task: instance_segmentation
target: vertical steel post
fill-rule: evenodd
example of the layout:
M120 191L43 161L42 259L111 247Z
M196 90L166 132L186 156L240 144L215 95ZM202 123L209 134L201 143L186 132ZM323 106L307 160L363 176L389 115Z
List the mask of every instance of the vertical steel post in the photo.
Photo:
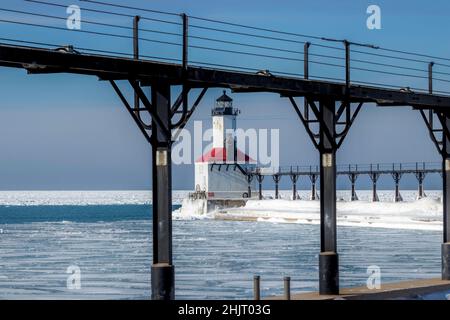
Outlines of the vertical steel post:
M377 194L377 182L379 175L376 173L371 173L371 175L370 176L373 183L372 186L372 202L376 202L379 201L379 198Z
M309 48L311 44L310 42L306 42L304 45L304 79L309 79ZM309 110L308 103L306 97L304 97L304 116L306 120L309 120Z
M282 177L278 174L274 174L276 175L273 175L273 177L275 184L275 199L279 199L279 182L281 178Z
M320 127L319 131L320 137L320 144L319 148L320 154L320 219L321 241L321 251L319 257L319 294L339 294L339 272L337 248L336 202L336 150L335 141L330 141L329 137L325 134L325 130L328 131L333 139L335 135L335 102L329 99L320 101Z
M372 181L372 202L376 202L379 201L379 198L377 194L377 181L380 175L379 173L373 171L373 167L371 163L370 166L370 172L369 176ZM379 169L379 165L377 163L377 170Z
M428 79L429 93L432 94L433 92L433 70L434 62L430 62L428 66ZM431 108L429 111L429 120L431 128L433 128L433 111Z
M183 30L183 44L182 59L182 63L183 71L187 72L188 64L188 17L185 13L181 14L182 18Z
M259 195L259 200L262 200L263 196L262 195L262 182L264 178L265 177L260 174L259 174L256 176L258 181Z
M443 159L442 165L443 179L443 233L442 256L442 280L450 280L450 140L444 132L443 137L443 153L442 151ZM445 121L442 125L450 129L450 117L447 115L445 115Z
M133 20L133 55L134 59L139 59L139 26L140 16L135 16Z
M356 192L355 185L357 177L357 174L355 173L350 173L351 189L351 201L355 201L359 199L358 198Z
M292 175L290 176L293 184L292 187L293 194L292 198L293 200L297 200L297 185L298 175L294 174L290 174Z
M188 109L188 90L187 86L188 86L187 82L188 62L188 17L185 13L181 14L182 20L183 33L182 52L182 76L183 80L182 91L182 106L183 114L182 118L186 117Z
M311 44L310 42L305 42L304 47L304 79L309 79L309 48Z
M290 282L291 278L287 276L285 277L284 278L284 299L287 300L291 300L291 289Z
M418 171L417 170L416 175L418 182L418 197L416 198L420 199L424 197L425 196L424 193L423 183L424 179L424 172L420 171Z
M313 174L310 175L311 185L311 193L310 200L316 200L316 193L317 195L316 187L317 175Z
M393 176L395 183L395 195L394 202L400 202L403 200L400 193L399 184L401 178L401 174L399 172L395 172L394 171Z
M172 188L171 153L171 136L164 133L163 125L166 129L170 128L170 110L171 106L170 97L170 85L159 82L152 85L152 104L155 112L159 117L161 121L161 125L153 119L152 122L152 161L153 183L152 193L153 195L153 264L151 269L152 299L157 300L165 300L174 299L175 295L174 274L174 267L172 264Z
M433 92L433 70L434 62L430 62L428 66L428 75L429 89L429 93L432 94Z
M345 50L345 59L346 63L345 64L345 79L347 91L350 87L350 42L346 40L344 40Z
M260 300L260 277L259 275L255 275L253 280L254 294L254 300Z
M251 187L251 183L253 179L252 175L250 174L247 175L248 187L248 197L251 198L252 194Z
M135 16L133 19L133 56L135 60L139 59L139 26L140 16ZM139 117L140 113L139 112L140 102L138 94L135 91L134 96L134 106L136 115Z

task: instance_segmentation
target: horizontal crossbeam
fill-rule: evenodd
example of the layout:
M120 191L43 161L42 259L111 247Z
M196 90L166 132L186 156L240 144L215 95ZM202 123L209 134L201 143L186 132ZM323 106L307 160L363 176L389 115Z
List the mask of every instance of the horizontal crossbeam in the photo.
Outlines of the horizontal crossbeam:
M184 74L182 65L152 61L148 61L117 57L110 57L88 54L66 53L48 49L6 45L0 45L0 66L20 68L44 72L70 73L97 76L105 80L126 80L131 77L141 81L142 85L150 84L156 81L164 81L173 85L179 85L185 82L190 88L217 87L227 87L239 91L270 92L288 96L296 97L308 95L311 99L318 99L325 97L342 101L349 99L349 101L370 102L382 104L392 104L422 108L445 108L450 109L450 96L422 93L407 92L391 89L358 85L352 85L346 90L345 84L332 82L279 76L266 77L253 73L212 69L189 66Z

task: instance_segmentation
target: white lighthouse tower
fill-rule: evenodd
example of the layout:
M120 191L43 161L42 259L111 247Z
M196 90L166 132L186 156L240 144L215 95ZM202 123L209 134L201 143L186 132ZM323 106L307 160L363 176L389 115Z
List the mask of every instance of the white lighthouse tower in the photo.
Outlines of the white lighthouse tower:
M213 148L224 149L225 162L234 162L236 159L236 140L235 136L236 128L236 117L239 113L238 109L233 108L232 99L223 90L223 95L216 100L216 105L212 110L213 132Z
M212 110L213 138L213 148L201 156L195 163L195 187L196 191L204 192L208 199L218 199L245 198L249 196L249 184L247 179L246 170L256 162L247 155L236 148L236 120L239 110L233 107L233 100L224 92L216 101L215 105Z

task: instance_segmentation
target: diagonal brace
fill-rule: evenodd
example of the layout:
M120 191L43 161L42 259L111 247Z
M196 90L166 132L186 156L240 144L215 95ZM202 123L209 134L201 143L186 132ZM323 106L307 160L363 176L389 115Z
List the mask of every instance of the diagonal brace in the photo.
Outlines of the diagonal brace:
M162 121L159 117L152 109L153 109L151 104L142 89L139 85L136 80L128 79L129 82L137 94L144 105L144 106L161 129L161 131L165 137L169 140L170 140L170 132L168 128L164 125Z
M441 147L442 143L440 142L439 142L434 133L433 121L432 116L433 118L433 113L431 112L429 113L429 117L427 117L424 110L423 109L419 109L420 113L426 125L429 132L430 137L432 141L436 147L438 151L442 156L443 154L443 148Z
M138 126L138 127L144 136L147 141L151 144L152 143L149 135L140 119L136 114L130 105L117 85L114 81L115 80L109 80L110 83L122 102Z
M183 121L178 121L177 126L173 125L172 126L173 128L177 128L178 129L175 135L173 140L176 141L181 132L182 129L184 128L194 112L200 103L203 97L206 93L208 89L209 88L203 88L193 105L189 111L187 111L186 117L184 117Z
M321 116L320 115L320 111L316 104L312 100L308 99L307 98L308 103L316 118L319 121L320 125L323 129L323 131L331 145L332 145L333 150L337 148L337 143L336 145L334 134L331 133L324 122Z
M318 150L319 146L319 145L315 137L315 134L314 134L309 126L308 119L307 121L301 112L296 102L293 97L289 97L289 99L293 107L304 126L310 138L314 145Z
M172 116L177 113L179 108L184 101L184 96L188 94L191 89L191 88L188 87L183 85L183 87L182 91L179 95L171 108L171 116Z
M336 137L340 139L337 145L338 149L341 146L353 123L360 111L363 104L363 102L360 102L357 107L350 119L347 119L345 127L341 133L336 134ZM350 103L347 108L350 110Z

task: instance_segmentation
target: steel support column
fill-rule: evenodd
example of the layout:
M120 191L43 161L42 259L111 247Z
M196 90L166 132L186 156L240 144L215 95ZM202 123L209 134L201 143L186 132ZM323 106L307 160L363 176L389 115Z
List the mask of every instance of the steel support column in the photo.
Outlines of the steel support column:
M264 199L263 198L262 193L262 182L264 178L264 176L260 174L256 175L258 182L259 199L260 200Z
M399 185L401 177L401 173L397 172L393 172L392 175L395 182L395 189L394 202L399 202L403 201L402 197L400 193Z
M335 102L332 100L322 100L320 104L319 120L321 124L320 127L320 143L319 147L320 155L320 199L321 241L321 251L319 257L319 294L339 294L339 278L338 265L337 242L336 209L336 143L329 138L335 136Z
M248 189L248 198L251 198L252 196L251 184L253 180L253 176L250 174L247 175Z
M380 174L375 172L371 172L369 176L372 181L372 202L378 202L379 200L379 198L377 192L377 182L379 178Z
M358 198L356 192L355 185L357 178L358 175L355 173L351 173L350 172L349 177L351 184L351 201L355 201L359 199Z
M317 191L316 186L317 176L316 174L312 174L310 175L309 175L311 182L311 193L310 200L316 200L317 196Z
M425 177L425 173L421 171L417 171L419 172L416 172L416 177L418 181L418 194L417 198L420 199L424 197L425 197L424 189L423 186L423 182Z
M443 150L442 154L443 160L442 164L443 182L443 233L442 256L442 280L450 280L450 138L447 134L443 134ZM450 129L450 116L446 115L445 120L442 124L446 129Z
M424 110L420 110L421 115L429 131L431 139L435 145L442 158L443 196L443 241L441 251L442 249L442 280L450 280L450 152L450 114L443 113L429 109L428 116ZM436 128L434 119L436 116L442 128ZM430 64L430 71L432 71L432 64ZM432 91L432 87L430 85L430 92ZM430 83L432 85L431 80Z
M292 192L293 190L292 200L297 200L297 184L298 178L299 176L295 174L291 174L290 176L292 183Z
M277 174L275 174L274 176L273 174L273 179L275 183L275 199L279 199L279 182L281 178L281 175Z
M170 102L170 85L159 83L152 86L152 103L154 114L158 116L161 122L152 120L152 162L153 184L152 192L153 196L153 264L151 270L152 299L157 300L165 300L174 299L175 293L174 267L172 264L172 193L171 158L171 138L164 133L170 126L170 111L171 107Z

